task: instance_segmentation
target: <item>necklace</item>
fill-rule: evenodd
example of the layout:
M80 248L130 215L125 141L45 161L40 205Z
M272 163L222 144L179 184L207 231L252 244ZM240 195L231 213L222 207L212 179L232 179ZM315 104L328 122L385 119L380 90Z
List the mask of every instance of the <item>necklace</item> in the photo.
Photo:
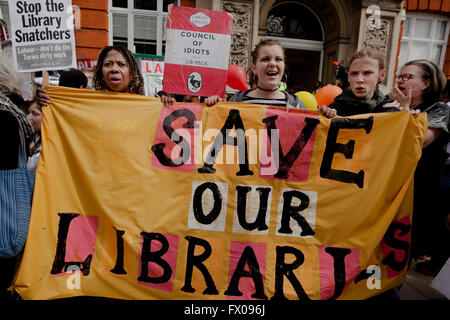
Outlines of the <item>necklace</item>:
M261 87L257 85L257 88L263 91L270 92L274 92L278 90L278 88L272 89L266 89Z

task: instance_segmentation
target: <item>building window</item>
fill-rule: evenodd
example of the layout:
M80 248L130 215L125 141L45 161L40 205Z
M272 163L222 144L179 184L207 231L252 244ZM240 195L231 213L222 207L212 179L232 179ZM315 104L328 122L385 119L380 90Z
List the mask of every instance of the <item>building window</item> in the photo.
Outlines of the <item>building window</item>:
M436 63L441 68L443 67L449 32L450 20L445 17L432 14L412 14L408 13L404 25L399 58L399 68L401 68L406 62L417 59L427 59Z
M170 4L179 5L179 0L109 0L109 19L110 27L109 29L110 43L114 45L121 45L126 47L135 53L159 55L164 55L165 51L165 35L168 7Z

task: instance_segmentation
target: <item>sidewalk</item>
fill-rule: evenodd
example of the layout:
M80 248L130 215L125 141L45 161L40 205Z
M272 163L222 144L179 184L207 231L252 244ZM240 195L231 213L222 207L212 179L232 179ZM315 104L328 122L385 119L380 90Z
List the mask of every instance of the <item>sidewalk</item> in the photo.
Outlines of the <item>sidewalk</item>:
M415 267L415 263L413 262L408 273L405 281L400 291L400 300L448 300L446 296L443 295L438 291L434 289L429 286L434 278L433 276L429 276L416 271Z

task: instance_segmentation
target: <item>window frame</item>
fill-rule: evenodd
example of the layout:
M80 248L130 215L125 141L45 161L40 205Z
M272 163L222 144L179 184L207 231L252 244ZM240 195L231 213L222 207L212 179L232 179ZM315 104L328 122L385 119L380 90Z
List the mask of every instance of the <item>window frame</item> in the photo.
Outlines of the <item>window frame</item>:
M404 27L402 37L400 44L401 48L400 55L404 54L404 57L398 57L404 60L399 60L399 67L401 68L403 64L411 60L410 56L411 56L412 45L415 43L427 44L427 57L423 57L426 59L431 60L433 47L437 45L442 45L442 49L440 59L437 64L442 69L445 61L445 57L450 29L450 19L444 16L428 13L416 13L414 12L406 14L405 25L406 23L406 19L410 18L409 35L405 35L406 25ZM415 24L417 19L427 20L431 21L431 33L429 38L418 38L413 36ZM438 21L446 21L446 27L444 36L444 40L440 40L434 39L436 31L436 26ZM406 52L401 51L404 47Z
M151 10L135 9L133 8L134 2L133 0L128 0L127 8L112 7L112 0L108 0L108 31L109 45L113 45L113 14L123 14L127 16L127 48L134 53L142 53L140 52L135 52L134 37L134 16L139 16L150 17L154 19L156 16L156 53L151 53L155 55L163 56L163 42L165 39L165 32L166 26L162 23L167 20L168 12L163 12L163 0L157 0L157 11ZM178 6L181 0L177 0L177 4Z

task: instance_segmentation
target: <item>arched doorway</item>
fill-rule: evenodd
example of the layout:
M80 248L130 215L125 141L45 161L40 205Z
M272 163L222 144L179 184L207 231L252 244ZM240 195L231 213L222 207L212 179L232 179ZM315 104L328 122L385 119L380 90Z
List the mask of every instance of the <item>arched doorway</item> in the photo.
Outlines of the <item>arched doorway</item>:
M266 38L275 39L281 42L286 51L286 55L288 75L287 87L289 92L295 92L304 90L311 91L315 81L321 80L324 49L324 31L319 19L315 13L308 7L297 2L290 1L286 1L273 6L268 13L266 23Z

